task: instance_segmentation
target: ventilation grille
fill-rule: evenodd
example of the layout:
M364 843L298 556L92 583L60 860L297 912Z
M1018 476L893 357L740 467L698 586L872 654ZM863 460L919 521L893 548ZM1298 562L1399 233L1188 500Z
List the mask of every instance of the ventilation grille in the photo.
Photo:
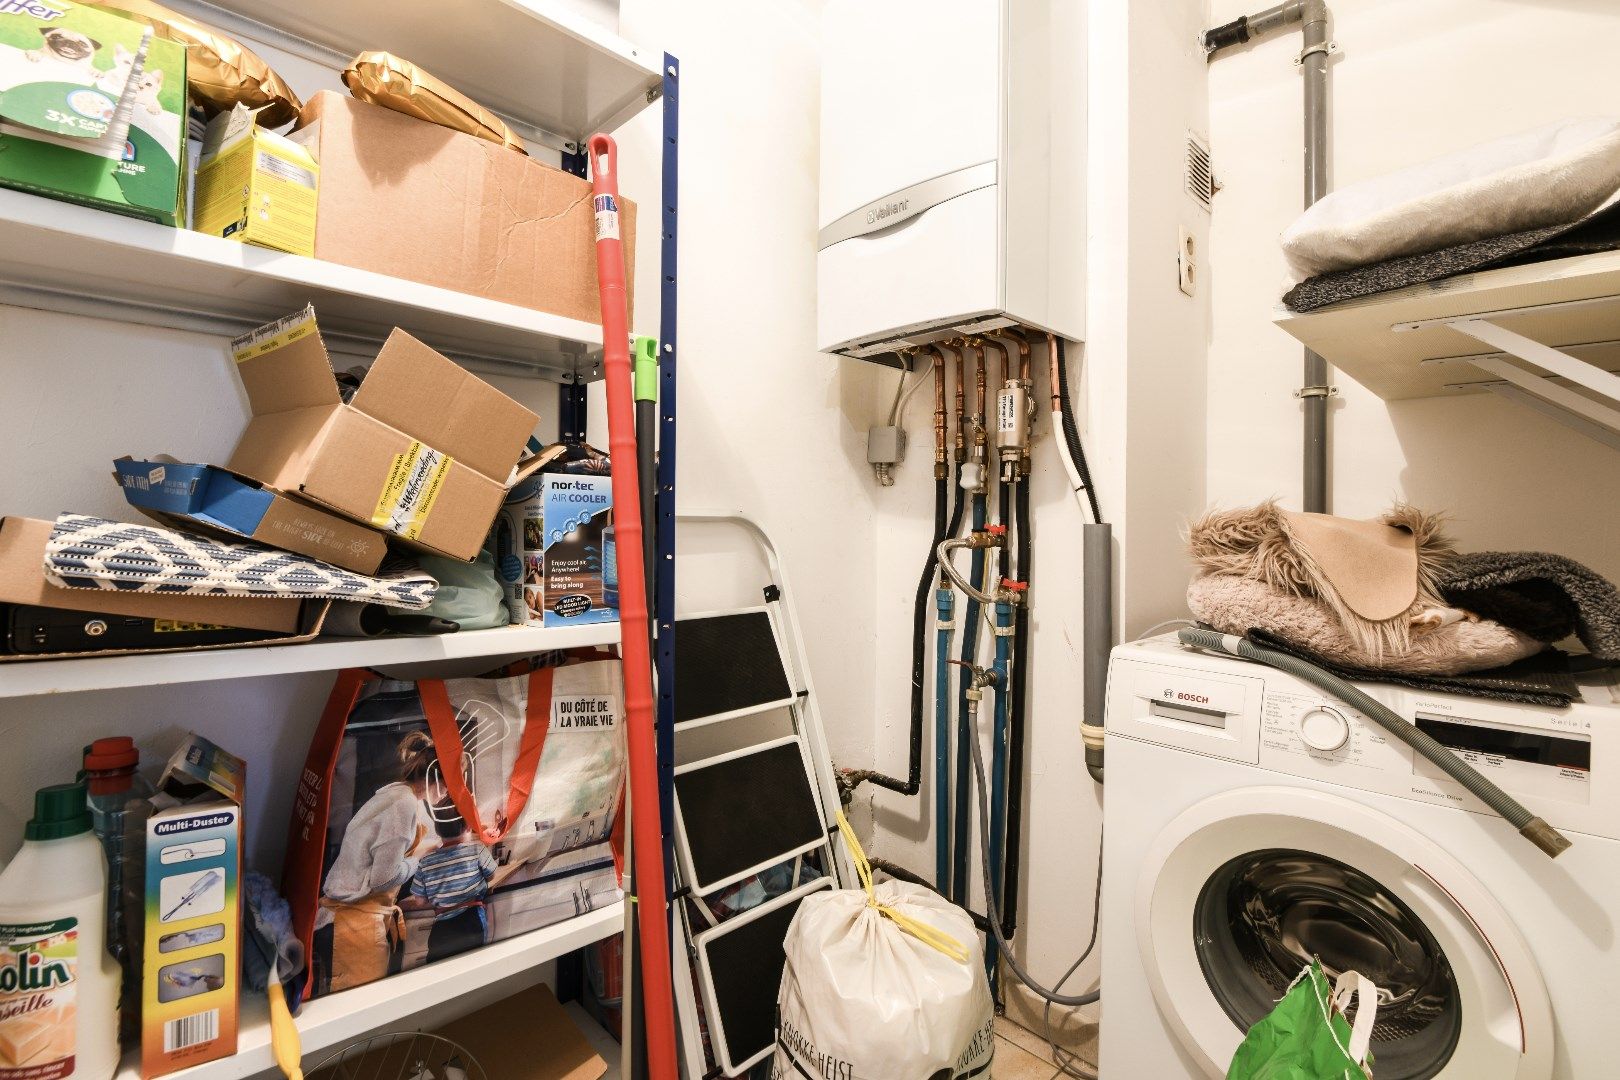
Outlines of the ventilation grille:
M1185 190L1194 200L1207 211L1211 210L1212 199L1215 189L1215 183L1211 167L1210 151L1207 143L1189 132L1186 142Z

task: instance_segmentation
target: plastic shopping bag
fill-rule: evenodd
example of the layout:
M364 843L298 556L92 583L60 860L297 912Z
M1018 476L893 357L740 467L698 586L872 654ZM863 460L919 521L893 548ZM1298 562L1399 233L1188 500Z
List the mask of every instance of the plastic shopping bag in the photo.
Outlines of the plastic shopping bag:
M896 880L873 886L869 866L846 820L838 819L865 889L818 892L804 898L785 937L786 964L779 994L777 1044L770 1074L773 1080L800 1080L838 1077L853 1080L988 1080L993 1051L992 1002L975 927L967 913L924 888Z
M1377 989L1371 981L1353 970L1343 973L1332 987L1318 960L1313 959L1295 980L1273 1011L1251 1028L1237 1052L1227 1074L1227 1080L1372 1080L1372 1059L1369 1048L1377 1007ZM1353 1026L1345 1017L1351 998L1360 1000Z
M626 763L619 661L580 658L555 667L519 662L500 677L399 681L358 669L340 673L310 747L295 799L282 886L310 966L304 976L310 998L359 985L566 919L619 900L620 812Z

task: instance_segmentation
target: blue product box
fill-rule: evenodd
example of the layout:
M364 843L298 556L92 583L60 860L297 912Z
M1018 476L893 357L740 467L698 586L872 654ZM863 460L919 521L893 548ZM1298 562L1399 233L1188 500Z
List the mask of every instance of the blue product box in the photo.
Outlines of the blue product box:
M386 539L380 532L265 488L218 466L126 457L115 460L116 477L130 505L168 525L250 540L315 558L360 573L374 573L386 553Z

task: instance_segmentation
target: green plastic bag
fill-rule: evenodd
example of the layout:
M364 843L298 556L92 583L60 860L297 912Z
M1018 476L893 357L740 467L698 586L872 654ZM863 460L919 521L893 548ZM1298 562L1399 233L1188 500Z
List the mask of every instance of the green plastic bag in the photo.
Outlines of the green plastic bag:
M1274 1010L1251 1028L1237 1052L1227 1073L1227 1080L1372 1080L1372 1061L1369 1046L1378 1000L1375 985L1355 971L1345 972L1333 986L1315 958L1296 979ZM1344 1017L1351 997L1360 1001L1354 1026Z

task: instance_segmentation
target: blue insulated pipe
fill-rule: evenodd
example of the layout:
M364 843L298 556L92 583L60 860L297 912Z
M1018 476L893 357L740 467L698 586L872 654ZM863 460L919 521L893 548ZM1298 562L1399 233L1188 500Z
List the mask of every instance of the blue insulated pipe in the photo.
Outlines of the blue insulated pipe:
M958 808L953 829L953 870L950 895L953 902L965 906L968 901L968 860L970 848L969 832L970 816L966 808L970 807L970 760L964 749L968 737L967 708L967 692L972 682L981 614L979 601L969 595L965 603L960 650L961 671L959 676L957 699L958 716L954 806ZM974 590L983 592L986 564L986 548L976 548L972 551L970 581ZM982 490L972 494L972 532L984 532L986 525L986 497Z
M950 782L950 749L951 745L949 663L954 623L954 592L947 583L941 585L936 592L938 623L936 647L934 791L935 795L936 887L943 888L948 883L950 871L950 845L949 841L951 817Z

